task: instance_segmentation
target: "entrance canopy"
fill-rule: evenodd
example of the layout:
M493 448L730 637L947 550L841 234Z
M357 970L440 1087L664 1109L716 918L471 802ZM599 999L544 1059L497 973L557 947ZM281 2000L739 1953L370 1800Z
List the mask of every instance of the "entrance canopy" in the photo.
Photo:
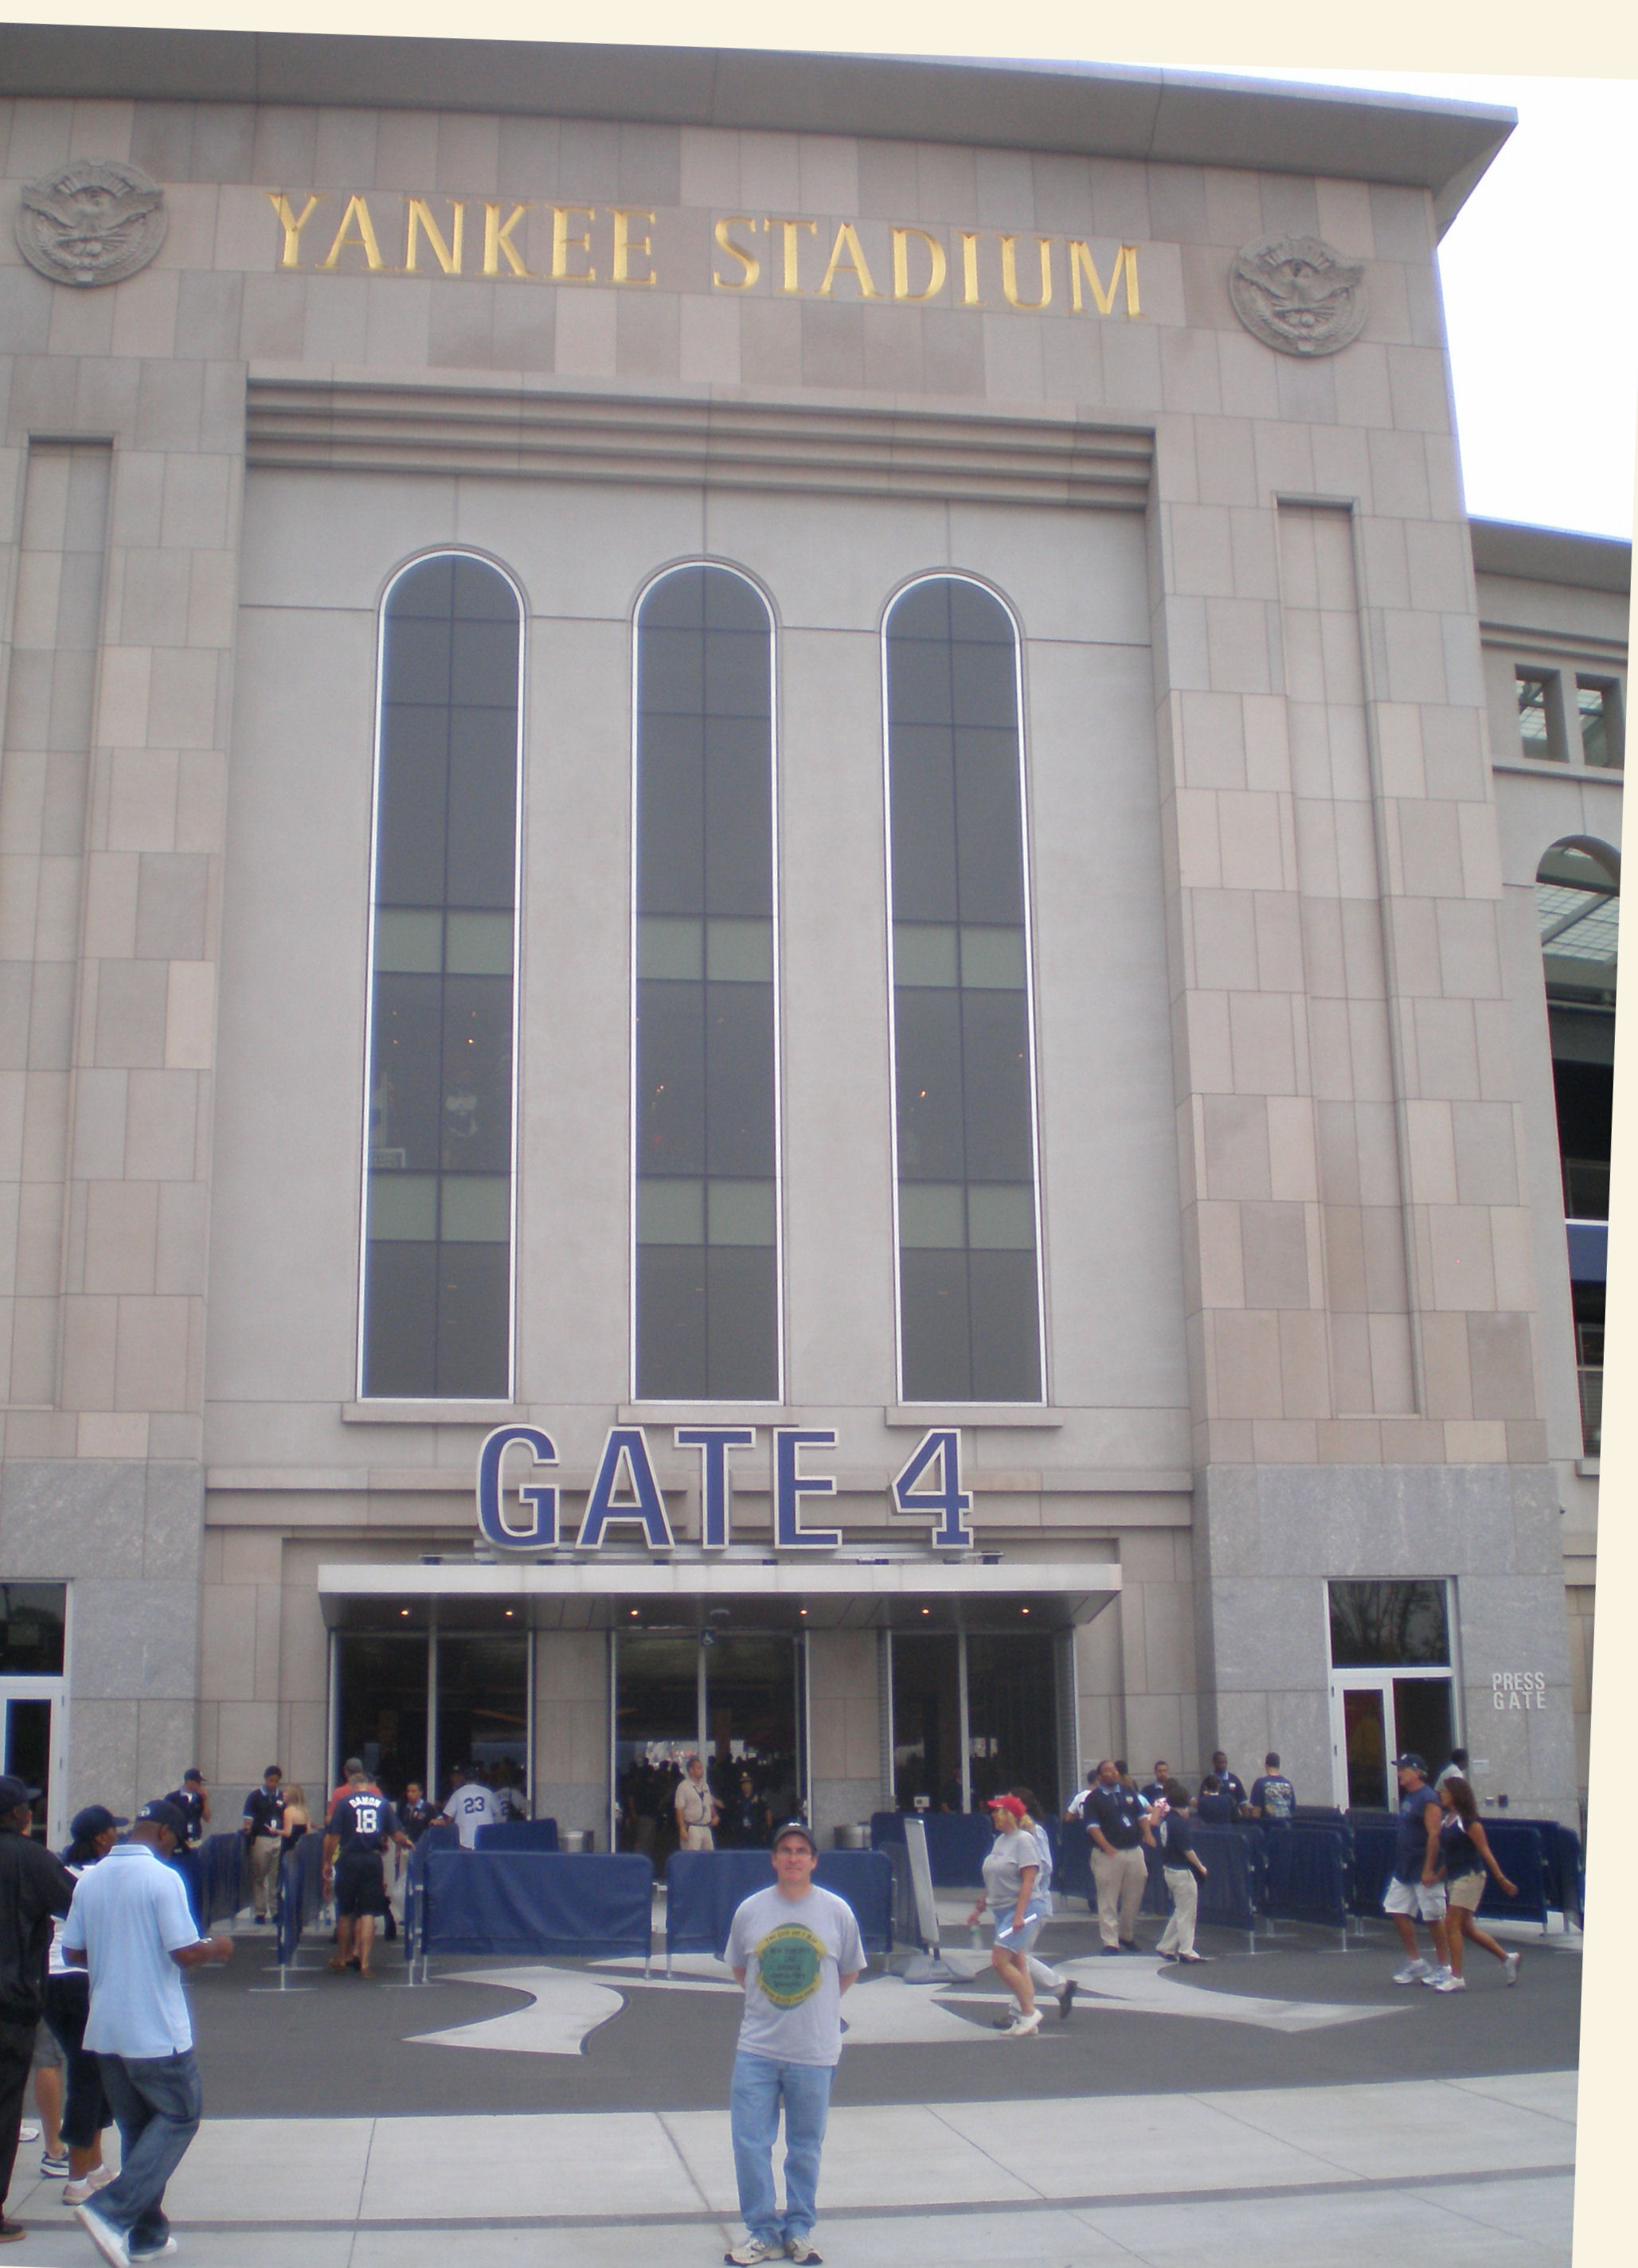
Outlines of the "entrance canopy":
M453 1561L321 1565L318 1580L326 1620L332 1628L413 1630L433 1620L473 1628L582 1631L616 1628L995 1630L1062 1629L1092 1620L1122 1587L1116 1562L1052 1562L866 1553L815 1563L728 1554L690 1557L631 1556L514 1564Z

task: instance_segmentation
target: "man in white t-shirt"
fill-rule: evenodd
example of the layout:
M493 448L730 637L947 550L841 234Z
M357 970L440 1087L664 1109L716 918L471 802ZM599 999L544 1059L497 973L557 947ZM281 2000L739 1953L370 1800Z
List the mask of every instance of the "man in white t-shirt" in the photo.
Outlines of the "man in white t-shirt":
M697 1754L689 1760L685 1776L677 1787L674 1800L678 1826L680 1848L690 1852L707 1852L714 1850L714 1827L719 1818L719 1808L708 1785L704 1760Z
M162 2258L175 2249L163 2208L164 2190L198 2129L203 2104L181 1970L232 1955L232 1938L198 1936L181 1877L163 1861L185 1844L188 1821L181 1809L162 1799L144 1807L125 1845L118 1845L79 1880L60 1941L65 1961L90 1970L90 1999L83 2044L98 2055L104 2088L121 2132L122 2163L119 2176L77 2210L77 2217L112 2268Z
M725 1956L746 1994L731 2089L731 2128L740 2205L747 2239L724 2257L734 2268L779 2259L816 2264L820 2257L811 2243L820 2162L833 2073L841 2052L840 1998L867 1965L856 1917L844 1900L812 1882L818 1849L807 1824L794 1820L778 1829L772 1850L775 1885L744 1900L734 1913ZM784 2102L786 2211L781 2225L775 2194L771 2157Z
M475 1849L478 1828L500 1822L501 1815L491 1789L472 1771L458 1766L456 1775L458 1785L446 1800L439 1822L455 1824L462 1849Z

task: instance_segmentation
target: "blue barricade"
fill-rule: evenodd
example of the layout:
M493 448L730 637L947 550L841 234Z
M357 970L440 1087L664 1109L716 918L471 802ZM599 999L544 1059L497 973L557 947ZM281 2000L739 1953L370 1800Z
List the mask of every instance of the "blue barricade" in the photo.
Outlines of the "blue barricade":
M1207 1879L1198 1883L1197 1918L1200 1924L1236 1927L1251 1933L1255 1927L1254 1892L1255 1853L1251 1838L1233 1827L1214 1827L1196 1822L1192 1825L1195 1852L1207 1872ZM1165 1886L1159 1849L1145 1850L1149 1876L1141 1911L1162 1917L1170 1912L1171 1902Z
M1551 1903L1540 1830L1536 1824L1492 1818L1483 1822L1486 1836L1498 1865L1516 1887L1518 1895L1507 1898L1487 1871L1484 1892L1479 1911L1480 1917L1531 1920L1546 1923Z
M720 1957L726 1948L734 1913L745 1898L774 1884L770 1854L764 1850L731 1851L674 1853L667 1862L667 1955L708 1950ZM814 1879L852 1907L867 1954L886 1955L893 1943L893 1866L885 1850L824 1852L819 1858Z
M422 1867L412 1953L519 1954L560 1956L612 1957L633 1954L646 1959L651 1952L653 1868L647 1859L636 1854L568 1854L532 1852L431 1849L423 1860L427 1837L415 1853Z
M1280 1823L1265 1828L1261 1837L1261 1907L1270 1918L1324 1924L1346 1930L1348 1914L1349 1880L1344 1835L1340 1828L1306 1824L1298 1827Z
M276 1957L281 1969L291 1965L305 1927L316 1918L321 1903L322 1835L310 1831L283 1854L279 1867L276 1918Z
M1392 1815L1355 1810L1347 1815L1354 1839L1350 1895L1353 1911L1361 1915L1380 1913L1383 1897L1391 1873L1398 1824Z
M207 1837L199 1851L201 1921L207 1929L215 1920L235 1916L243 1902L243 1873L247 1845L242 1832L219 1833Z
M554 1818L536 1820L513 1820L482 1826L476 1830L476 1847L479 1850L514 1850L556 1852L559 1847L557 1827Z
M195 1924L202 1935L205 1933L207 1916L203 1868L199 1848L187 1847L174 1850L168 1863L181 1877Z
M934 1888L977 1888L982 1882L982 1863L994 1838L987 1814L930 1812L921 1815L926 1829L930 1867ZM871 1839L874 1849L893 1842L904 1843L906 1815L895 1811L874 1814L871 1820Z

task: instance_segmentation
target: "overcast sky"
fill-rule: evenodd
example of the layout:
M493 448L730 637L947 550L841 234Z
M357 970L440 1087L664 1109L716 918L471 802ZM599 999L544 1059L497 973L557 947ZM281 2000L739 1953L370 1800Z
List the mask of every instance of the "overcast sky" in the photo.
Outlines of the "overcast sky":
M1511 107L1520 122L1445 238L1440 256L1468 507L1473 514L1629 538L1633 531L1635 425L1638 422L1638 295L1632 287L1638 202L1638 82L1263 69L1252 76L1367 86Z

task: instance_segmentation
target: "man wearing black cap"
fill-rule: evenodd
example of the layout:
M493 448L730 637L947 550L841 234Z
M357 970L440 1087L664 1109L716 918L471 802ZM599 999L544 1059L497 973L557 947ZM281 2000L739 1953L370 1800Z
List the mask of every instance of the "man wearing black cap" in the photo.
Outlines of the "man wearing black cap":
M1383 1901L1383 1911L1393 1919L1407 1959L1391 1980L1397 1984L1438 1984L1451 1975L1446 1932L1447 1898L1440 1842L1442 1809L1428 1784L1426 1761L1418 1754L1407 1752L1395 1760L1400 1798L1392 1873ZM1432 1967L1418 1955L1414 1919L1422 1920L1434 1941L1438 1963Z
M4 2216L4 2204L14 2167L22 2110L42 2007L45 1966L53 1916L67 1914L74 1887L71 1876L43 1846L31 1839L32 1806L36 1792L12 1775L0 1775L0 2243L20 2242L27 2233L24 2226Z
M232 1955L232 1939L197 1933L181 1877L166 1861L184 1842L188 1821L167 1800L144 1805L125 1844L117 1845L81 1878L60 1943L66 1960L89 1969L91 1990L84 2045L97 2053L109 2103L121 2131L122 2165L119 2176L76 2210L76 2216L112 2268L162 2258L175 2250L163 2207L165 2188L199 2127L202 2102L190 2018L180 1971Z
M866 1964L857 1918L845 1901L813 1883L817 1845L805 1822L791 1820L777 1830L772 1851L775 1885L744 1900L734 1916L725 1956L746 1997L731 2087L731 2131L740 2205L748 2232L743 2242L724 2255L732 2268L780 2259L817 2264L821 2257L811 2243L821 2154L834 2070L841 2051L840 1999ZM786 2210L781 2222L774 2189L771 2154L784 2105Z

